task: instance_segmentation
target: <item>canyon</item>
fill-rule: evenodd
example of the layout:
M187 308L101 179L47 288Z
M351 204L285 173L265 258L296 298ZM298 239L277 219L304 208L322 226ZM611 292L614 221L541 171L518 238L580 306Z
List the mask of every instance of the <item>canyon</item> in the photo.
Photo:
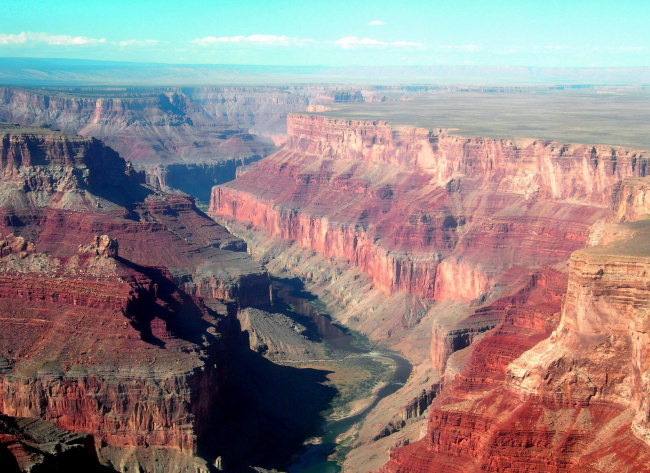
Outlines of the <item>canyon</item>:
M44 125L63 132L98 138L115 150L138 170L145 170L147 182L158 189L188 193L206 203L209 199L211 186L235 179L237 168L266 156L276 150L286 139L286 117L288 113L302 111L312 104L330 104L353 101L393 100L412 93L402 88L352 90L333 86L306 85L286 87L260 86L238 87L163 87L157 88L135 87L67 87L36 89L0 87L0 121L22 125Z
M355 434L354 445L344 464L346 471L369 471L390 459L382 471L643 471L646 457L643 334L647 310L643 301L647 283L643 269L648 262L644 244L648 158L644 151L616 146L568 144L550 140L460 137L446 131L394 126L387 122L340 119L296 113L288 116L288 140L280 151L246 168L235 181L213 188L209 214L248 242L252 255L271 270L299 275L329 305L335 319L407 355L415 370L404 391L382 402ZM420 441L422 425L423 413L428 419L425 437ZM613 445L605 432L615 431L619 440Z
M337 117L337 104L405 99L422 91L408 88L304 86L270 87L0 89L0 128L0 456L19 471L53 468L77 461L110 471L298 471L307 464L311 471L389 472L478 471L648 471L649 414L647 352L650 158L645 150L615 145L567 143L550 139L462 136L448 129L396 125L386 120ZM304 459L319 449L326 455L315 463Z
M3 179L0 188L1 240L0 281L2 324L0 339L0 412L15 419L36 418L53 422L58 429L92 435L83 442L103 465L119 471L212 471L215 460L227 465L230 458L224 443L215 442L229 427L221 421L229 412L241 409L233 376L245 364L249 370L258 369L263 360L242 355L250 351L236 314L250 306L270 307L270 281L267 271L246 254L246 245L197 209L192 196L164 193L144 183L146 177L97 139L58 133L48 129L0 124L0 159ZM245 456L266 455L269 462L286 461L284 446L270 453L231 435ZM270 406L249 408L250 416L260 419L274 415ZM292 429L299 445L311 424L298 417L306 426ZM15 441L8 436L1 453L16 452ZM312 386L297 373L296 382Z

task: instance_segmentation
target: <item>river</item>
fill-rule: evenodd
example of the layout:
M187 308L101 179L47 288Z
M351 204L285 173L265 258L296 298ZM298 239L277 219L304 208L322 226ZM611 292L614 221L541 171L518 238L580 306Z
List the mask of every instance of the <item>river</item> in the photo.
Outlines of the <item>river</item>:
M378 391L372 404L357 414L338 420L324 422L322 435L315 444L310 444L300 456L299 460L290 467L290 473L302 472L317 473L333 473L340 472L341 468L336 462L328 461L328 456L335 451L337 437L365 418L368 413L376 406L381 399L394 393L403 386L411 374L412 366L407 360L395 354L384 351L379 347L368 349L354 345L357 338L352 335L350 330L345 329L333 323L328 316L319 312L314 305L316 297L300 289L301 284L297 280L273 279L274 295L279 301L291 306L295 313L304 317L308 317L315 326L323 341L343 354L357 355L380 356L392 359L395 364L395 370L390 381Z

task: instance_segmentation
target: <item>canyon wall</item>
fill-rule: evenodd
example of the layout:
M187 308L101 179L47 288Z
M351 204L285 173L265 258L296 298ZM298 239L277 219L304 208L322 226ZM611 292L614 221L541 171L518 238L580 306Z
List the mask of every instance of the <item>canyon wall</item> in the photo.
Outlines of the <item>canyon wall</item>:
M353 282L340 268L359 267L393 304L394 311L406 311L399 294L438 301L424 317L404 312L399 323L384 328L399 348L423 320L431 319L429 360L436 375L425 376L430 389L402 409L429 413L428 432L420 442L413 442L413 434L391 436L410 425L376 415L377 424L362 427L363 437L375 432L374 440L360 440L354 448L373 452L351 454L346 465L362 472L362 461L375 458L378 446L394 448L384 471L647 471L647 410L644 349L646 233L648 157L646 152L619 147L564 144L552 141L469 138L415 128L394 128L386 122L364 122L291 114L288 123L289 138L282 150L250 166L236 180L213 189L209 214L257 242L265 234L288 244L277 257L291 260L300 271L308 271L309 259L295 247L322 256L325 268L311 267L304 278L316 281L331 275L327 290L339 280ZM342 288L343 318L374 337L391 319L362 295L355 298ZM273 251L264 249L263 258L273 258ZM413 345L403 348L414 354L420 349Z
M561 319L552 334L539 343L512 350L516 345L497 340L499 332L478 342L472 355L473 359L448 385L445 392L433 402L428 432L421 441L394 451L384 471L518 471L525 470L565 472L572 471L630 472L649 471L650 446L648 442L647 351L644 347L648 309L648 219L628 224L613 224L620 238L607 244L576 251L569 261L568 284L561 308ZM497 342L513 351L498 362L499 376L490 382L484 377L474 378L474 385L468 385L480 356ZM554 307L560 309L559 300Z
M214 433L213 423L225 407L222 394L233 362L233 352L244 347L236 316L237 309L270 303L269 277L264 269L248 257L245 244L198 210L191 196L165 194L143 185L144 174L135 172L118 154L95 139L65 135L44 129L3 126L0 143L3 168L0 184L0 308L2 331L0 338L0 412L17 417L37 417L54 422L61 429L92 434L102 463L120 470L125 466L155 471L210 471L203 456L198 456L201 439ZM216 456L221 447L217 443L201 455Z
M0 286L3 313L13 315L4 325L1 351L9 356L12 371L4 373L0 383L0 412L19 417L37 417L55 422L61 428L93 434L97 440L124 447L149 445L196 453L197 436L204 430L224 376L225 361L216 355L224 349L218 339L225 334L215 318L208 324L209 314L200 304L179 293L165 293L171 281L164 281L164 274L152 279L121 264L113 259L100 256L73 258L65 262L40 253L22 257L11 254L4 263ZM202 349L186 337L190 325L202 326L206 336L212 339L208 350ZM181 326L177 320L181 317L189 318Z
M207 201L211 186L235 178L235 167L267 155L275 149L270 138L260 141L239 125L251 125L237 119L241 115L253 122L258 118L272 127L277 115L282 115L281 105L270 118L265 115L272 113L267 109L260 110L243 99L251 94L245 89L231 93L226 89L217 97L206 96L200 101L194 100L180 89L89 90L87 94L77 90L54 90L47 92L8 88L0 88L0 121L23 125L46 124L64 132L99 138L139 169L146 171L149 183L162 190L177 189ZM207 182L191 180L197 166L211 176ZM170 181L166 179L169 165L174 165L173 174L178 176ZM268 95L282 92L272 89L264 92ZM288 105L288 110L293 111L293 105Z
M389 295L401 290L435 299L453 298L470 301L490 291L499 273L514 265L535 266L565 261L571 252L585 245L589 226L605 216L621 179L630 176L644 177L648 160L641 152L621 148L568 145L547 141L519 141L461 137L414 128L393 128L385 122L360 122L291 114L288 121L289 138L283 150L252 166L234 182L213 189L210 215L235 219L265 228L271 233L328 256L341 257L371 274L377 287Z
M497 192L520 194L530 199L534 197L592 204L611 205L611 192L621 179L632 176L643 177L647 174L648 158L643 151L614 146L565 144L548 140L519 140L488 138L466 138L442 132L410 127L392 127L389 123L380 121L367 122L351 120L339 120L307 115L289 115L287 128L288 134L287 149L328 159L349 159L403 166L412 171L423 171L438 184L445 184L454 177L473 178Z
M237 168L274 152L287 138L287 114L306 110L311 103L331 103L344 101L350 97L387 100L386 92L394 98L411 93L405 88L369 88L351 93L336 87L306 86L275 87L129 88L58 88L33 90L0 86L0 122L16 123L22 125L45 125L66 132L99 138L140 170L145 170L148 184L165 191L183 191L207 203L211 187L234 179Z

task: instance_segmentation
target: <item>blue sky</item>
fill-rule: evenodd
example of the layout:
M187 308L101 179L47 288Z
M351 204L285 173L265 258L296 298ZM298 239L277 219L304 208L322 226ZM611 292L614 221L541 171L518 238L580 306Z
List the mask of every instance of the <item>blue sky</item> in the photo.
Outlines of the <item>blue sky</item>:
M504 65L566 67L615 67L650 66L650 0L618 1L494 1L486 0L410 1L406 2L338 0L308 1L250 1L84 0L3 0L0 21L0 56L68 58L191 64L322 65L340 66L365 65L397 66L402 65Z

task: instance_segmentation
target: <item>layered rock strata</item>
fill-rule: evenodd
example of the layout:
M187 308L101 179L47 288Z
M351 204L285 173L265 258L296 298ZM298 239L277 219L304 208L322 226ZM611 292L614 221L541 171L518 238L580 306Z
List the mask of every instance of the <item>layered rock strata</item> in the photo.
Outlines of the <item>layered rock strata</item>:
M209 212L214 216L232 218L265 228L271 233L328 256L343 257L371 275L376 286L389 295L401 291L441 300L449 297L470 302L490 290L497 275L512 266L537 266L565 261L572 252L585 244L589 226L607 214L607 206L622 177L645 175L648 160L642 153L621 148L568 145L545 141L518 142L509 140L466 138L414 128L392 128L388 123L343 121L303 115L290 115L288 123L289 138L284 149L257 164L233 182L214 189Z
M93 433L99 441L121 446L138 445L158 446L196 453L196 440L209 418L211 402L218 396L220 374L216 367L225 362L216 355L222 350L223 329L218 319L196 300L175 290L169 273L154 269L133 269L117 260L100 256L81 256L63 260L38 253L21 258L14 254L5 258L0 275L0 291L2 295L3 331L0 350L12 368L0 380L0 411L18 417L37 417L53 421L66 430ZM207 350L198 343L202 339L206 342Z
M589 341L571 347L576 361L568 362L565 348L547 346L564 330L577 261L570 264L567 303L561 303L567 286L566 261L583 246L617 241L625 231L606 224L607 219L633 220L645 213L648 160L645 152L618 147L561 144L553 141L468 138L413 128L394 128L384 122L361 122L291 114L288 121L289 139L279 152L251 166L233 182L214 188L209 214L258 239L259 229L294 246L322 255L331 268L304 274L307 281L322 279L332 272L328 287L350 278L338 270L343 266L357 266L371 277L373 286L395 301L395 311L406 310L404 293L441 302L426 315L410 320L404 312L400 325L387 330L387 336L414 329L421 320L432 319L431 362L441 379L429 381L430 390L402 407L407 416L430 410L428 433L423 440L394 451L385 471L637 471L647 459L644 440L643 395L634 395L632 402L611 398L590 402L600 386L615 386L622 374L598 384L589 380L604 364L593 360ZM345 319L373 336L390 322L360 295L344 308ZM393 420L371 427L379 445L404 423ZM632 302L626 288L616 302L593 304L609 315ZM643 286L642 269L611 269L630 276L630 285ZM605 346L606 366L624 363L619 349ZM293 251L299 271L307 270L306 256L298 257L298 250L282 250L281 258ZM614 336L621 349L631 346L629 333ZM636 384L628 382L627 394L644 390L638 374ZM577 307L585 307L592 289L578 297ZM621 443L608 443L610 431L622 434ZM643 361L634 361L632 371L643 373ZM409 437L399 436L397 447L409 442ZM594 374L576 373L590 365ZM525 359L526 368L515 368Z
M99 234L109 234L120 242L120 255L128 260L146 265L167 267L184 289L199 296L232 300L239 299L243 305L267 303L268 299L268 278L265 272L245 254L246 245L197 210L193 197L181 195L165 195L141 184L145 177L96 139L66 136L40 129L19 129L8 127L2 140L1 155L6 157L0 189L0 230L8 233L20 228L21 238L34 242L40 250L55 256L66 257L77 254L80 245L86 245ZM240 288L248 283L261 285L244 296ZM147 241L147 234L155 234L156 244Z
M287 140L286 118L288 113L304 111L310 103L328 103L332 101L363 100L364 95L369 99L387 100L386 92L394 98L415 93L407 88L369 88L350 92L333 88L307 85L284 87L125 88L60 88L35 90L0 87L0 122L16 123L22 125L45 124L66 132L90 136L100 139L134 164L137 169L146 171L148 184L165 191L178 190L188 193L205 202L209 200L211 187L234 179L238 167L257 160L273 152Z
M236 117L218 113L227 105L241 109L241 114L246 115L251 105L237 104L237 93L228 97L231 103L209 108L177 89L143 89L132 92L108 90L99 90L84 96L77 91L52 91L48 93L9 88L0 88L0 121L27 125L44 123L66 132L99 138L131 162L140 170L145 170L148 182L162 190L191 193L203 201L209 200L209 190L213 185L234 179L236 167L267 155L276 149L269 139L260 141L239 126Z
M0 268L0 333L0 412L19 417L36 417L53 421L59 428L93 434L102 462L120 470L125 465L157 472L162 464L166 471L209 471L205 461L196 457L202 437L219 411L233 350L242 343L236 316L237 307L269 303L269 280L265 270L245 253L246 245L199 211L190 196L166 195L141 183L145 180L112 150L94 139L61 135L48 130L11 128L2 138L3 178L0 184L0 227L3 234Z
M626 240L577 251L570 258L568 288L563 303L559 325L548 338L525 351L518 349L501 361L498 378L475 378L472 362L464 368L434 405L427 434L421 441L393 452L385 471L555 471L647 471L650 454L647 432L647 362L643 342L648 311L647 304L649 252L647 243L648 220L618 227L619 234L628 235ZM497 334L479 341L471 357L476 358L487 351Z
M68 133L75 133L100 139L120 153L123 157L139 164L154 164L164 162L187 162L191 163L217 161L263 154L271 149L238 127L236 121L229 121L218 114L210 115L201 104L194 101L180 90L170 89L141 90L121 93L114 90L98 90L85 95L76 91L52 91L48 93L3 87L0 91L0 115L3 121L23 125L48 124Z

